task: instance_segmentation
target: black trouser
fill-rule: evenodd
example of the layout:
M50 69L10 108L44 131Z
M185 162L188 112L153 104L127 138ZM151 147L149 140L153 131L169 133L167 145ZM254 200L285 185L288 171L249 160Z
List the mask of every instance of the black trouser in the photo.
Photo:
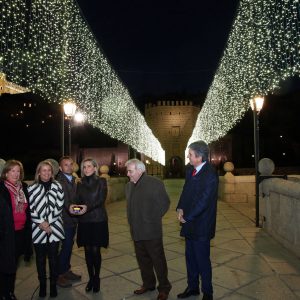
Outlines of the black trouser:
M16 273L9 273L11 274L5 273L0 273L0 296L6 296L10 294L8 293L14 293L15 285ZM18 264L18 261L20 257L23 253L24 243L24 229L22 230L15 231L15 254L16 264Z
M8 296L10 293L14 293L14 287L15 283L16 273L10 274L4 273L0 273L0 297L4 296Z
M34 244L35 251L36 255L36 265L38 274L38 278L40 282L45 282L46 280L46 257L48 257L49 266L50 278L50 282L54 284L56 282L58 274L58 256L59 242L48 242L44 244Z
M146 288L152 288L156 286L156 281L155 272L159 283L158 288L158 292L164 292L168 293L171 289L171 285L168 279L168 271L166 259L164 251L162 239L156 239L152 240L148 240L136 241L134 243L137 261L140 269L141 275L143 282L143 286Z
M85 251L85 255L86 263L90 280L93 280L93 278L100 278L100 274L101 260L102 262L100 247L96 246L84 246Z

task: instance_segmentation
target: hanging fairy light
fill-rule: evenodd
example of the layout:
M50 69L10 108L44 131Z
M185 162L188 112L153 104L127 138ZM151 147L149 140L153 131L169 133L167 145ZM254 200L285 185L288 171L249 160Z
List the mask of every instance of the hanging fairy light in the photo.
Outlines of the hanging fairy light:
M127 89L122 83L102 52L98 43L81 15L79 8L75 0L37 0L33 1L15 0L4 0L0 9L0 71L6 74L15 83L28 88L50 102L63 103L64 99L72 98L76 105L86 117L87 122L112 137L129 145L138 151L143 153L154 160L164 164L164 151L143 117L134 104Z
M292 76L299 75L300 65L300 21L299 13L300 9L299 0L241 0L233 26L224 52L203 106L188 144L194 141L201 139L209 143L222 137L241 119L249 108L249 100L256 95L264 96L278 88L280 82Z

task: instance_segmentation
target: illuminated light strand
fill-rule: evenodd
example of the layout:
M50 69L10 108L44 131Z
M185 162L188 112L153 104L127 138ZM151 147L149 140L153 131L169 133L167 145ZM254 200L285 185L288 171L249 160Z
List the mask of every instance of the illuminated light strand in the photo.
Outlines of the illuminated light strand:
M201 139L209 143L226 135L244 115L249 108L249 100L257 95L264 96L278 88L280 82L292 76L299 75L300 65L300 39L299 0L241 0L228 42L201 111L198 116L196 124L188 144Z
M40 95L49 102L61 103L66 99L73 99L80 111L84 113L89 123L110 136L129 145L136 150L164 165L165 161L165 152L147 124L144 118L134 104L127 89L121 82L102 52L95 38L82 17L76 2L72 0L1 0L0 16L0 71L6 74L8 79L19 85L27 87L35 93Z

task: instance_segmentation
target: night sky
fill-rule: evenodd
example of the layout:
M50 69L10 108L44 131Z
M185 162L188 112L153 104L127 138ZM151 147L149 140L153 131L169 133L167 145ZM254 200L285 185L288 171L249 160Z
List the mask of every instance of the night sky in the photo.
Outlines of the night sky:
M162 0L158 1L124 0L119 1L77 0L83 14L107 58L129 91L138 108L143 112L143 103L160 99L190 99L191 95L201 95L200 101L204 100L225 48L229 33L237 12L239 0L194 0L176 1ZM53 119L32 109L25 112L22 116L16 117L15 110L25 102L36 102L35 96L25 95L2 95L0 103L0 128L10 128L19 133L17 138L8 131L4 131L4 143L1 144L0 157L7 159L13 156L25 162L29 171L31 166L30 158L36 160L51 156L57 158L60 154L59 125L57 111L52 111ZM272 96L266 98L265 105L260 117L260 131L261 157L273 158L277 166L300 165L300 140L298 114L300 107L300 78L291 78L282 83L280 89ZM235 156L235 162L238 167L249 167L254 165L251 159L253 132L252 116L250 109L241 122L230 133L239 140L248 140L250 144L240 149L240 163ZM113 142L100 135L99 131L88 128L74 128L73 135L74 141L82 147L105 146ZM54 108L44 108L39 104L45 113ZM41 119L46 120L44 124L40 125ZM14 147L17 140L19 147ZM18 98L19 104L14 102ZM100 144L95 144L96 139Z
M206 93L211 83L226 44L230 30L235 17L239 0L229 0L157 1L124 0L120 1L77 0L83 14L95 35L103 51L113 67L129 90L135 102L141 95L189 94Z

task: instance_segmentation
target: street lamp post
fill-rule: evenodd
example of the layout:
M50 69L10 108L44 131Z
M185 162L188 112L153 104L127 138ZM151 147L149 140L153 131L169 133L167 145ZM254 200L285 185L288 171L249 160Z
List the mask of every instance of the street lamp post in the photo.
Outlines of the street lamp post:
M68 119L68 154L70 157L71 153L71 125L72 119L74 116L77 108L75 103L71 102L68 102L64 104L64 111Z
M62 158L65 154L64 136L65 132L64 134L64 121L65 115L64 111L64 107L62 104L61 109L61 156Z
M250 102L251 108L253 112L254 130L254 146L255 166L255 198L256 218L256 227L259 227L259 185L258 180L259 174L258 170L259 154L259 114L263 106L264 98L262 97L254 97L256 98L250 100Z

